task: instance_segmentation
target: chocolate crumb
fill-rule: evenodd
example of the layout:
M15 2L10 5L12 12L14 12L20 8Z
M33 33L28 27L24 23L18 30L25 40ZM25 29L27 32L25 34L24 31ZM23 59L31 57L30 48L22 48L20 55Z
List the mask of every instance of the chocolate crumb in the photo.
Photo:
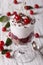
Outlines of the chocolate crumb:
M15 26L17 25L15 24L14 24Z
M17 25L20 27L22 25Z
M26 27L24 26L24 28L28 28Z
M14 22L13 20L12 22Z

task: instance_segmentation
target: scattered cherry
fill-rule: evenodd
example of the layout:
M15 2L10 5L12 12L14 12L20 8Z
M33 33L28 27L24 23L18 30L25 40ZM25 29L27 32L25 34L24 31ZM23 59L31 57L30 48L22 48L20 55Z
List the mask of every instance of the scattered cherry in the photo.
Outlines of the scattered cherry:
M29 6L27 6L23 7L27 10L29 10Z
M34 14L33 10L30 10L30 14L33 15Z
M17 21L21 19L21 16L19 15L17 15L14 17Z
M4 41L0 41L0 46L4 46Z
M9 12L7 12L7 16L11 16L11 13Z
M35 8L39 8L39 5L37 4L34 5Z
M14 4L18 4L17 0L14 0Z
M41 36L37 33L36 33L33 35L37 38L39 38Z
M6 31L6 27L3 27L2 30L4 33Z
M0 51L2 51L4 49L3 46L0 46Z
M32 9L34 8L31 6L25 6L24 8L27 10Z
M10 58L11 57L10 52L6 52L5 56L8 58Z
M26 18L24 20L24 24L28 24L32 21L30 19Z

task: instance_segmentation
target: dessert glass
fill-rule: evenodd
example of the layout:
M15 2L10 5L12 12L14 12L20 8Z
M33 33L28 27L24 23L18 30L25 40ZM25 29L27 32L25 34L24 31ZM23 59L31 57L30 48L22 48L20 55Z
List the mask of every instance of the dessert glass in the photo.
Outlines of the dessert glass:
M11 29L10 36L11 36L11 38L12 38L13 42L16 47L17 48L16 51L14 51L13 56L15 56L16 59L18 59L18 62L19 62L19 59L21 59L22 60L22 62L26 63L25 62L31 62L35 57L36 54L35 54L35 51L33 50L33 48L32 48L32 42L34 37L34 25L35 25L35 18L34 17L32 17L32 22L29 24L32 25L33 27L31 27L30 32L32 30L32 31L27 38L24 39L19 39L17 36L15 36L15 34L13 33L14 32L14 29L15 27L13 27L14 25L12 24L12 22L10 21L10 29ZM20 36L23 36L23 35L19 34ZM25 35L26 31L24 32ZM12 20L12 18L10 20ZM26 27L27 28L28 26ZM23 34L22 32L21 33ZM13 32L12 31L13 30ZM12 27L13 27L13 28ZM12 28L12 29L11 28ZM28 30L27 31L28 31ZM18 31L19 32L19 31ZM29 33L29 32L28 32Z

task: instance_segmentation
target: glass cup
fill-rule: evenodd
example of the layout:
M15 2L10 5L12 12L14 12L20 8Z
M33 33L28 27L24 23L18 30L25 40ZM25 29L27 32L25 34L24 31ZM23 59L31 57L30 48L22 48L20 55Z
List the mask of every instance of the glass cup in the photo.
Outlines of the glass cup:
M30 24L31 26L33 26L33 28L31 27L30 31L32 29L32 32L29 34L29 37L26 38L25 39L19 39L17 36L15 36L15 34L13 32L15 32L14 29L15 28L14 25L12 24L13 19L12 18L10 20L12 20L10 21L10 30L11 30L10 35L11 37L15 46L18 49L16 49L16 53L14 49L14 52L13 54L17 60L18 59L18 62L21 58L22 62L31 62L35 57L36 54L35 54L35 51L32 49L32 44L31 44L34 37L34 24L35 24L35 18L34 17L32 17L32 20ZM23 33L21 32L23 34L24 33L25 34L27 31L24 32ZM27 25L28 29L30 28ZM20 34L21 36L23 36ZM13 30L13 32L12 31ZM12 27L13 27L13 28ZM12 28L12 29L11 28ZM19 28L20 29L20 28ZM29 33L29 32L28 33Z

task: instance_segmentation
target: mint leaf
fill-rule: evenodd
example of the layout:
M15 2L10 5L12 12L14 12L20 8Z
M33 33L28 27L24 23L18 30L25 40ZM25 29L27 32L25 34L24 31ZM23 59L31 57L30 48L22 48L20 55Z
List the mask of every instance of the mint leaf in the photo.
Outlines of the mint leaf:
M6 16L2 16L1 18L0 16L0 22L4 22L9 20L10 19Z
M9 49L6 49L2 50L1 54L6 54L4 53L9 52L13 51Z
M5 45L8 46L12 44L12 40L9 38L7 38L6 43Z
M5 27L8 28L10 27L10 23L8 21L7 24L6 23Z

